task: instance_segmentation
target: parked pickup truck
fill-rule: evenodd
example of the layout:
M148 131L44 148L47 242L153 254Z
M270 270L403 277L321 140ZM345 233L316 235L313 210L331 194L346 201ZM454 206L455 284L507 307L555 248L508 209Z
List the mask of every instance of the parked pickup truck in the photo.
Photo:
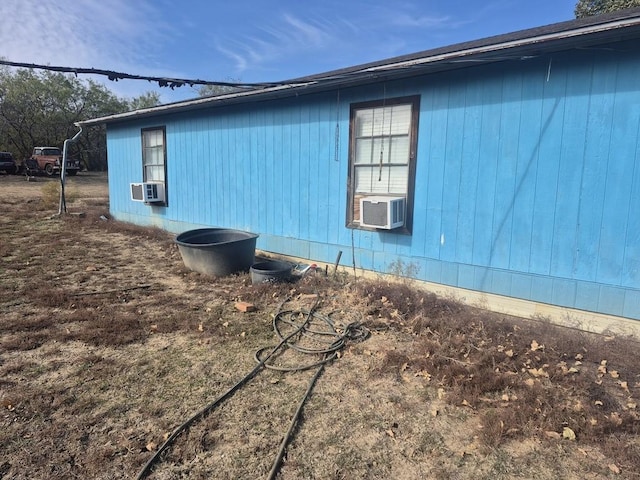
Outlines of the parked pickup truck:
M31 157L25 161L26 173L29 175L43 172L50 176L55 174L59 174L61 170L62 160L62 153L60 149L56 147L35 147ZM67 159L66 172L68 175L75 176L80 169L80 161L73 159Z
M4 171L9 174L13 174L17 173L17 166L15 160L10 152L0 152L0 171Z

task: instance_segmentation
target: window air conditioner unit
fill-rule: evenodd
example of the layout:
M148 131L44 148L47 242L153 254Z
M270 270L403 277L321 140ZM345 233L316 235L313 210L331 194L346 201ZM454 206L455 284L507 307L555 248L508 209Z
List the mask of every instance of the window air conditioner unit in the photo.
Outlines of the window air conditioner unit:
M147 203L165 202L165 192L163 183L131 183L130 186L131 196L131 200L136 201L141 201Z
M405 220L405 197L368 196L360 199L360 226L367 227L390 230L404 226Z

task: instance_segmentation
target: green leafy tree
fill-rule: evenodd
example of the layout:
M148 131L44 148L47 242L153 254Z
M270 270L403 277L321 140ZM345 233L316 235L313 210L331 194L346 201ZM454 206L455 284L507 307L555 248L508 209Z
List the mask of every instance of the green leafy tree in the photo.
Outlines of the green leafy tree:
M156 92L147 92L129 101L129 110L136 110L153 107L159 105L160 101L160 95Z
M65 139L73 137L78 130L74 123L84 120L119 113L138 108L157 105L159 101L158 94L148 93L130 100L119 98L102 85L90 80L82 81L72 75L46 71L42 72L26 69L11 70L6 67L0 69L0 150L12 152L18 161L28 158L34 146L62 146ZM79 157L88 169L95 170L105 170L107 166L106 161L106 136L104 127L94 127L86 131L71 146L70 154Z
M204 97L215 96L234 92L243 90L245 90L241 88L228 85L202 85L196 89L199 96ZM238 83L241 81L238 79L227 79L224 83Z
M640 6L640 0L579 0L576 5L574 11L576 18L580 18L612 12L629 8Z

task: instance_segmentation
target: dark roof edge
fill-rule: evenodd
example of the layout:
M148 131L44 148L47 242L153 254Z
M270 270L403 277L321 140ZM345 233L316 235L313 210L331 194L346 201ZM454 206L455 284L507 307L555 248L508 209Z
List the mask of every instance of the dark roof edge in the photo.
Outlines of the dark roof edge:
M456 44L331 71L319 74L283 81L280 85L214 96L182 101L78 122L81 126L88 126L136 119L166 113L197 109L216 104L220 105L235 101L248 101L254 98L275 98L299 94L300 90L315 91L314 87L328 83L334 86L353 84L355 74L370 79L372 75L443 61L448 61L473 55L484 54L529 45L543 45L552 41L640 25L640 6L607 14L572 20Z
M640 6L615 12L560 22L540 27L531 28L470 41L454 44L395 57L344 68L323 73L292 79L288 82L297 82L312 81L331 76L338 76L364 70L377 70L388 65L395 65L452 53L505 44L540 37L552 36L563 32L578 31L601 25L605 25L640 17Z

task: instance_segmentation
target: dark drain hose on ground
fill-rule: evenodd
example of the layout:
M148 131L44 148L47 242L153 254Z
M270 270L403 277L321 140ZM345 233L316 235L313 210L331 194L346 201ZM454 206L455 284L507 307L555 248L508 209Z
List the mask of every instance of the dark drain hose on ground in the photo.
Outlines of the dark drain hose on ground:
M278 453L267 478L267 480L274 480L277 476L288 444L293 435L296 426L304 405L314 387L317 380L320 376L324 368L324 364L321 364L316 373L311 380L303 398L301 400L291 422L288 430L281 443Z
M162 453L170 447L179 435L189 428L195 422L211 412L231 397L261 370L265 368L288 372L305 370L318 367L317 371L311 380L304 396L298 406L287 433L282 440L278 454L269 473L268 480L276 479L287 445L291 438L304 405L323 369L325 364L335 359L339 350L343 348L347 340L356 341L364 340L368 335L368 331L360 323L353 323L346 326L342 335L336 330L330 318L316 313L319 299L318 297L309 311L279 311L274 318L273 322L274 330L281 340L267 355L261 356L269 347L262 348L256 352L255 357L257 365L244 377L222 395L199 411L178 427L174 431L152 456L139 473L135 480L141 480L147 477L155 463L159 460ZM314 354L324 354L324 358L317 362L307 365L284 367L277 366L266 363L285 346L301 353ZM330 336L335 339L327 348L316 350L301 347L290 340L299 335L313 335ZM314 318L324 321L330 328L330 332L307 329ZM287 324L296 328L286 336L282 334L280 324ZM298 325L295 321L295 317L304 316L304 321Z

